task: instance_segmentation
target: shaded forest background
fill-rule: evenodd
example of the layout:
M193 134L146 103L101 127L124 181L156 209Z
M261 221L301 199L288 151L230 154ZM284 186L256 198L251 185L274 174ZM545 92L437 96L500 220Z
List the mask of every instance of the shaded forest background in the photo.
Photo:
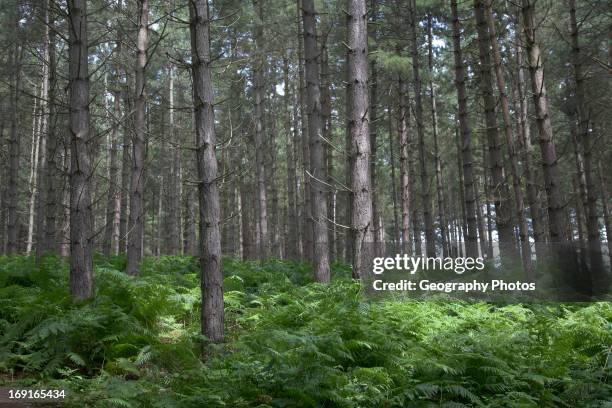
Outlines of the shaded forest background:
M137 275L143 255L194 255L202 257L203 268L218 268L220 252L245 259L285 258L311 260L316 281L329 282L331 260L352 262L354 277L363 276L369 267L364 247L371 244L382 254L387 244L414 254L520 258L529 278L542 243L575 243L588 252L591 266L608 264L610 127L612 32L610 5L597 1L501 1L447 2L413 1L290 2L273 0L196 2L120 1L4 1L2 27L0 154L3 164L1 173L0 254L53 252L71 257L72 289L80 297L91 297L92 251L109 255L127 253L127 273Z

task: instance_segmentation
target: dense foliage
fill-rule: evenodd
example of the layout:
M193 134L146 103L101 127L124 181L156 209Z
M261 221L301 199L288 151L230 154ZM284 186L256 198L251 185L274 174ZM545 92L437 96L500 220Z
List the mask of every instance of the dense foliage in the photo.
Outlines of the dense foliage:
M350 280L347 267L335 264L332 285L313 284L307 265L270 260L263 263L224 260L227 339L222 345L210 345L207 356L200 356L200 294L196 260L186 257L146 258L141 276L133 279L122 273L124 258L96 259L97 294L92 301L75 303L68 294L67 266L57 258L47 257L38 266L32 257L0 257L0 368L2 382L22 386L67 388L69 407L199 407L203 406L258 407L377 407L386 406L591 407L610 406L612 399L611 369L612 305L608 303L573 305L503 305L424 301L365 300L359 284Z

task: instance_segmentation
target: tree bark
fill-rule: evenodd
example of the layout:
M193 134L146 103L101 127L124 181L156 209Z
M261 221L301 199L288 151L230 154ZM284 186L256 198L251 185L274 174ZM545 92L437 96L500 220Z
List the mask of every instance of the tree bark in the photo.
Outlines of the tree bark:
M507 192L501 143L497 121L496 104L493 88L491 71L490 36L485 14L485 0L474 0L474 11L478 36L479 56L479 73L480 88L484 105L484 109L487 139L489 152L489 163L493 185L496 225L499 237L500 256L514 256L513 244L514 236L510 208L511 204L507 199Z
M379 196L379 187L377 167L378 135L379 124L378 109L379 100L378 97L378 85L379 79L376 55L370 61L369 81L370 85L369 129L370 133L369 137L371 145L370 150L370 165L372 212L372 228L373 239L376 245L375 251L380 254L384 253L384 238L381 234L382 225L381 224ZM378 0L370 0L370 11L372 23L368 29L375 45L378 41L378 29L377 25L378 13Z
M91 162L88 146L91 140L90 129L87 19L87 7L86 0L68 0L69 37L69 61L70 147L71 162L70 173L70 292L76 299L86 299L93 296L93 265L92 252L93 248L92 213L90 192Z
M522 0L522 12L524 20L524 29L530 75L538 129L546 194L547 194L550 237L552 244L567 242L567 238L564 226L565 222L565 213L563 203L557 157L553 140L553 131L549 112L547 95L544 78L542 55L538 44L536 40L535 11L532 0Z
M16 40L14 46L11 69L12 73L10 113L10 131L8 151L9 159L8 171L7 204L8 209L7 213L7 234L6 253L10 255L16 253L19 247L18 234L19 221L18 218L18 189L20 145L20 121L18 108L21 84L22 65L24 52L24 48L20 40ZM18 27L16 22L15 31L17 36Z
M600 184L602 200L602 204L604 223L607 238L608 256L611 261L610 263L610 267L612 270L612 224L610 218L609 198L607 186L608 186L605 174L602 168L601 163L598 163L598 172Z
M445 207L444 200L444 196L442 184L442 168L438 138L438 120L434 79L433 52L433 20L431 12L427 15L428 51L428 59L430 98L432 121L432 133L434 149L435 172L438 214L439 223L443 256L445 257L449 256L446 235L447 223L444 211Z
M170 135L173 145L171 148L172 162L170 168L170 180L168 185L170 201L169 201L167 221L169 232L169 237L167 250L170 255L180 255L181 205L181 143L180 136L175 123L175 71L174 66L170 66L168 75L169 75L168 83L169 123L168 121Z
M370 259L373 254L373 231L372 189L370 175L371 168L370 161L370 145L368 78L367 16L365 0L348 0L348 46L349 50L348 69L350 89L349 131L351 143L351 165L352 222L351 226L353 233L353 277L363 279L368 276L371 265Z
M322 132L324 140L324 157L326 169L325 169L328 179L331 180L333 168L332 130L331 126L332 122L331 87L328 50L327 43L329 28L324 26L324 30L321 36L321 61L320 65L321 87L321 106ZM332 260L335 254L334 247L336 239L336 225L332 215L334 214L334 199L336 190L328 186L327 203L327 210L328 218L332 220L332 223L328 229L328 245Z
M311 180L307 173L309 166L309 144L308 117L306 97L306 84L304 68L304 49L305 35L302 16L302 0L297 0L298 24L298 68L299 90L299 101L301 121L302 151L303 183L302 215L303 217L303 241L302 243L303 255L306 260L313 260L313 219L311 209Z
M58 202L60 198L58 193L59 175L57 159L58 143L56 132L56 122L58 118L56 104L56 53L55 49L56 39L54 23L54 19L51 14L51 11L47 9L46 19L49 26L48 39L49 37L49 43L47 55L48 71L49 75L48 102L49 107L48 114L48 126L45 157L46 161L43 175L42 184L44 187L44 203L42 207L41 222L45 224L40 239L40 243L38 246L38 253L41 255L48 253L57 252L58 248L57 239L58 239L56 218L57 214Z
M411 47L413 74L413 78L415 97L415 118L417 126L418 149L421 185L421 197L423 217L425 230L426 252L428 257L436 257L435 235L431 210L431 204L429 184L429 177L427 169L427 165L425 139L425 132L423 118L423 109L418 46L417 32L416 0L409 1Z
M140 262L142 257L142 244L144 236L144 209L143 202L144 188L147 128L146 121L146 86L145 69L147 65L148 17L148 0L137 0L138 12L138 28L136 46L135 86L134 99L134 129L132 141L132 164L130 186L130 206L127 257L127 273L133 276L138 275Z
M287 225L288 229L287 236L287 246L286 257L289 259L297 259L298 255L298 230L297 225L298 221L297 214L296 185L296 170L294 152L294 146L297 142L297 121L292 119L292 113L290 109L292 102L289 81L289 60L287 55L283 56L283 71L285 115L285 123L286 157L287 163Z
M119 170L117 161L118 155L118 140L120 124L120 92L117 90L113 90L113 111L111 119L112 127L110 134L108 157L109 157L108 176L109 184L107 193L106 212L106 218L104 228L103 254L107 256L115 253L114 250L118 233L114 232L118 229L117 221L119 196L117 185ZM115 85L120 86L119 81Z
M410 141L409 130L410 111L407 102L408 97L406 84L400 73L398 79L398 129L399 133L400 173L401 216L401 239L403 250L407 253L411 253L410 246L411 248L410 236L411 208L412 200L411 195L412 191L410 183L411 179L410 174L409 139Z
M316 20L314 0L302 0L302 9L304 36L305 76L307 88L308 122L310 165L311 210L313 223L313 257L315 281L325 283L330 281L330 271L327 226L327 193L325 184L327 181L322 134L321 103L319 72L319 53L316 42Z
M544 256L541 251L545 236L537 185L535 170L532 166L532 161L531 129L528 117L528 108L527 93L525 89L525 82L523 54L523 49L517 41L516 51L517 67L516 95L518 100L518 107L514 108L517 113L519 134L519 146L523 152L523 169L525 177L526 187L526 196L530 211L537 260ZM517 32L517 37L521 38L518 23L515 28Z
M510 166L515 203L515 207L519 231L519 239L521 251L521 257L525 274L528 280L534 280L528 229L525 213L523 193L521 186L521 180L518 160L514 144L514 139L512 129L512 122L510 114L510 108L504 75L502 68L502 59L497 40L496 29L490 2L490 0L484 0L485 16L489 31L490 45L492 50L496 80L498 91L501 98L502 114L504 125L504 132L507 149L510 161Z
M451 1L452 22L454 55L455 67L455 85L457 89L458 113L460 135L459 152L460 158L462 165L461 171L463 175L463 204L465 209L467 228L467 234L466 251L468 256L473 257L478 257L477 217L476 210L476 199L475 195L471 128L470 128L465 80L465 71L461 47L460 26L456 0Z
M582 60L578 26L576 19L576 0L568 0L570 19L570 26L572 53L572 62L574 77L576 106L578 121L579 142L581 143L584 157L584 178L586 190L586 222L589 253L589 257L593 270L601 270L603 267L603 262L601 254L601 247L597 203L598 198L593 174L592 155L593 144L591 131L589 128L590 114L586 99L585 80L585 75L582 68Z
M189 0L193 87L193 100L195 113L196 152L199 183L198 188L200 208L199 218L200 224L200 252L202 304L202 334L215 343L222 341L224 336L224 320L223 279L221 269L220 219L219 196L217 185L217 161L215 151L216 138L214 124L213 93L211 67L210 32L210 20L208 8L208 0Z
M256 24L254 35L256 46L256 56L253 69L253 89L255 101L255 142L256 164L257 189L258 195L258 209L259 225L260 257L263 259L269 254L270 250L268 232L267 196L266 191L265 157L264 126L264 79L263 75L264 67L264 54L263 21L264 17L263 12L263 0L253 0L254 6L259 20Z
M389 156L391 171L392 202L393 208L393 218L394 226L393 235L394 251L398 252L400 248L399 244L402 238L399 220L398 203L402 200L398 200L397 189L395 154L395 147L393 140L395 136L394 115L391 100L389 97L388 114L388 130Z

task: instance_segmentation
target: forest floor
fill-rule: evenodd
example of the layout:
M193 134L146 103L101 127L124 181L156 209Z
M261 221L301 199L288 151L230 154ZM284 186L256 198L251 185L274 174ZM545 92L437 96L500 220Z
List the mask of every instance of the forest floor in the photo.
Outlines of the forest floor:
M453 301L371 300L364 297L359 283L351 281L349 267L334 264L332 285L312 284L310 268L305 264L281 261L247 262L224 259L226 343L208 346L204 358L201 354L199 276L195 259L187 257L145 258L139 278L126 277L124 259L96 257L96 298L77 304L69 297L67 264L55 257L45 258L40 265L29 257L0 257L0 387L67 390L64 406L69 407L539 407L612 407L612 303L504 305Z

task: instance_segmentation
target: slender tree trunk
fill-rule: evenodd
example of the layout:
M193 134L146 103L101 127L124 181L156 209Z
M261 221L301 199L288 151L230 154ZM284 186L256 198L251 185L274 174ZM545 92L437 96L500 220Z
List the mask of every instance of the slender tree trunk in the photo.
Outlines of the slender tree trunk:
M348 67L351 101L349 113L349 131L351 143L351 191L353 202L352 206L353 252L353 277L362 279L368 276L371 265L370 258L373 254L373 231L372 189L370 177L370 150L371 146L369 125L368 64L367 28L367 16L365 0L348 0L348 44L349 52Z
M497 121L496 108L496 103L493 88L491 71L490 36L485 14L485 0L474 0L474 11L478 36L480 71L479 78L484 108L486 130L489 152L489 163L493 185L496 224L499 238L500 256L507 256L514 255L513 247L514 235L511 219L510 204L507 199L507 192L501 143Z
M345 164L344 168L345 184L347 191L344 191L345 195L345 213L344 224L350 227L352 220L352 210L353 201L349 186L351 185L352 157L350 153L351 149L351 141L349 127L351 103L351 87L349 81L349 71L348 62L350 49L346 46L345 79L345 103L344 108L345 130ZM344 250L344 260L347 262L352 262L353 251L352 247L354 240L353 235L354 231L349 227L346 232ZM347 34L349 29L350 15L345 13L346 21L345 19Z
M608 185L604 171L602 169L601 163L598 163L598 169L601 192L602 200L602 205L605 231L608 250L608 256L610 260L610 266L612 270L612 224L610 218L609 198L607 186Z
M116 205L119 195L117 185L119 169L117 161L118 153L118 140L120 124L120 93L114 90L113 95L114 103L113 101L112 128L110 135L108 157L109 155L109 168L108 177L109 183L107 195L106 212L106 220L104 228L103 253L107 256L111 255L112 251L115 246L115 231L117 227L115 223L116 218L116 214L119 210ZM117 80L117 87L119 85Z
M38 191L38 183L41 146L43 142L42 127L42 121L45 114L41 104L46 103L42 101L43 89L45 85L43 80L40 94L36 96L33 111L32 141L30 161L29 191L28 218L26 246L26 254L30 254L33 247L35 214ZM39 97L41 106L37 107L37 103ZM42 66L46 67L45 62ZM48 77L47 79L47 87L48 85Z
M295 222L296 232L296 257L300 258L303 254L303 249L304 221L303 210L304 208L300 199L300 193L302 186L300 182L300 172L299 172L302 154L301 155L302 148L300 140L299 97L299 85L292 88L294 92L293 99L293 116L292 120L293 128L293 154L294 162L292 166L294 171L295 199L295 214L296 218Z
M399 251L399 244L401 241L401 236L398 209L398 203L402 200L398 200L397 189L395 154L395 149L393 141L396 132L395 131L391 100L388 106L388 128L389 156L391 171L391 180L392 196L394 229L393 234L394 251Z
M537 122L542 160L545 187L547 195L550 237L551 243L565 243L567 239L564 227L565 217L557 157L553 140L553 131L548 106L548 101L544 78L542 55L536 39L535 12L532 0L522 0L522 12L524 19L524 25L525 39L528 57L528 64L531 78L532 90Z
M305 78L307 86L308 121L310 164L311 209L313 222L313 253L314 273L316 281L325 283L330 281L329 253L327 227L327 180L324 156L324 149L322 135L321 102L319 74L319 53L316 42L316 20L314 0L302 0L302 11L304 32Z
M168 251L169 255L178 255L180 252L180 245L181 205L180 207L181 199L181 144L180 137L175 122L175 71L174 66L170 66L169 71L168 96L169 108L169 120L168 125L170 129L170 135L173 145L171 148L172 161L171 165L170 178L168 185L170 199L168 209L168 226L169 230Z
M485 228L484 220L484 216L479 198L480 194L478 186L479 183L476 182L474 186L475 190L475 200L477 221L480 252L482 258L486 256L488 244L488 239Z
M518 160L514 145L514 139L512 129L512 122L510 114L510 108L508 95L506 91L506 86L504 74L502 68L502 59L497 40L496 29L490 2L490 0L484 0L485 16L489 32L490 45L492 50L496 80L498 91L501 98L502 114L504 125L504 132L507 150L509 155L513 189L516 209L516 213L519 230L519 239L523 266L527 279L534 280L531 256L531 250L527 222L525 214L523 192L521 188L521 180Z
M459 190L459 194L461 213L461 230L463 233L464 241L459 240L459 250L462 250L462 246L465 246L465 253L469 256L474 258L478 256L478 248L477 241L470 239L469 234L471 233L476 234L477 230L470 230L474 227L473 223L477 221L476 212L475 208L473 215L468 212L469 200L466 193L465 170L466 170L463 155L458 152L462 149L462 145L464 136L462 131L458 129L456 131L456 140L458 153L457 155L457 166L458 172L457 174ZM476 200L474 195L472 206L475 207ZM470 217L474 217L474 220L468 220L468 213ZM472 180L472 191L474 191L474 183Z
M434 79L433 52L433 19L431 13L428 13L428 22L427 26L428 38L428 60L430 97L432 121L432 133L434 148L435 171L438 215L443 254L444 258L448 256L448 247L446 237L446 227L447 223L444 211L445 206L444 201L444 197L442 183L442 168L438 140L438 120Z
M69 36L69 75L71 160L70 175L70 289L72 296L78 299L86 299L93 296L93 263L92 254L93 246L92 213L90 192L91 160L88 147L91 138L90 133L88 54L87 23L87 9L85 0L68 0Z
M538 189L535 177L535 170L532 166L532 159L531 155L532 151L531 138L530 134L531 130L528 117L528 104L526 91L524 91L525 83L525 78L523 66L523 49L517 41L516 51L517 61L517 73L516 94L518 101L518 107L514 109L518 114L519 146L523 152L523 168L526 184L526 196L530 211L536 255L539 260L544 256L541 252L542 244L545 240L544 228L542 219L540 202L538 198ZM515 28L517 31L517 37L521 38L518 23Z
M279 258L282 256L282 248L279 244L279 233L280 223L278 199L279 192L276 178L277 170L277 152L276 148L277 128L276 118L272 115L267 115L269 122L268 141L265 143L266 147L267 158L264 162L267 164L265 173L267 177L266 185L270 188L267 195L271 199L268 236L270 250L268 255ZM275 109L275 101L271 101L272 109Z
M286 54L283 58L284 87L285 121L286 155L287 163L287 224L288 228L287 239L287 250L286 257L289 259L296 259L298 255L298 230L297 225L298 221L297 217L296 182L296 171L294 154L294 145L297 141L297 122L292 120L292 114L290 110L291 102L291 98L289 82L289 61ZM292 133L292 123L294 128Z
M475 188L474 185L474 178L471 128L470 128L465 80L465 71L461 47L460 26L456 0L451 0L454 57L455 65L455 83L457 90L459 128L461 137L459 143L460 151L458 151L462 165L461 171L463 174L463 185L462 204L465 208L465 212L467 221L467 234L466 251L469 257L478 257L478 251L477 222Z
M410 248L411 247L410 238L411 206L412 202L411 195L410 174L409 139L409 126L410 112L407 103L408 98L406 85L400 73L398 77L398 120L400 163L400 184L401 206L401 239L403 250L407 253L411 253Z
M129 198L130 200L130 169L132 161L131 156L131 135L133 126L131 126L132 120L132 107L130 95L130 80L126 69L124 69L125 84L122 90L123 110L124 110L123 117L122 155L121 178L120 220L119 229L119 253L126 253L129 232L128 227L129 216L128 212L130 207Z
M221 269L220 219L219 196L217 185L217 161L215 151L216 139L214 125L213 92L211 69L210 32L210 20L208 8L208 0L190 0L190 21L194 108L195 112L196 148L198 176L199 180L198 188L200 206L200 242L202 285L202 334L214 342L222 342L224 335L223 279Z
M19 225L18 212L18 195L20 143L20 121L18 108L21 84L22 64L24 52L24 48L20 41L15 41L13 53L11 87L12 92L11 96L10 111L10 131L8 151L9 155L8 176L7 199L8 214L7 219L7 241L6 250L7 254L15 254L18 250L18 229Z
M490 197L490 178L487 170L489 169L487 156L485 143L482 143L483 170L483 187L485 199L486 207L487 229L487 258L492 259L494 255L493 240L493 233L492 210L491 202Z
M299 253L298 246L298 231L296 181L295 159L297 159L294 155L295 146L298 137L297 122L297 116L293 116L290 107L292 104L292 99L289 84L289 59L286 54L283 58L283 78L285 94L284 96L285 110L285 130L287 162L287 258L292 259L296 259ZM293 134L291 128L293 125Z
M603 261L601 255L601 248L598 213L597 212L597 195L592 166L592 153L593 145L591 132L589 128L590 115L588 106L586 102L585 81L585 75L582 68L582 60L578 26L576 19L576 0L568 0L570 19L571 42L572 48L572 62L575 86L575 95L578 121L579 141L582 145L584 156L584 178L586 190L586 224L588 237L589 253L589 257L593 270L601 270L603 267Z
M260 227L259 232L259 240L261 245L260 252L260 258L264 258L269 254L270 250L268 232L267 196L266 191L265 157L264 126L264 66L265 62L264 55L263 21L264 17L263 10L263 0L253 0L259 21L257 21L254 34L257 52L253 69L253 89L255 101L255 138L256 170L258 199L259 223Z
M324 141L324 152L326 172L329 181L332 179L333 163L332 135L331 123L332 108L331 101L331 89L328 48L327 47L328 29L321 34L321 93L321 106L322 130ZM332 259L335 255L334 247L336 238L336 226L335 221L332 216L334 212L334 197L336 192L334 188L329 187L327 197L327 212L328 216L333 222L328 229L328 246L330 250L330 255Z
M377 151L379 122L378 111L378 84L379 78L376 58L370 58L370 64L369 79L370 87L369 128L370 134L369 136L371 145L370 150L370 166L371 188L372 212L372 231L377 253L384 254L384 241L381 237L380 233L382 228L380 214L379 191L379 183L377 179ZM378 17L378 0L370 0L370 13L373 24L369 25L370 34L375 45L378 40L378 28L376 24Z
M586 247L586 241L584 232L585 230L584 221L584 214L583 199L582 194L578 193L579 194L575 194L574 200L575 204L575 211L576 229L578 234L578 238L580 250L582 254ZM579 182L578 181L579 176L575 176L572 181L573 186L574 190L580 192ZM569 236L573 238L573 229L571 226ZM570 226L571 224L571 216L570 218Z
M137 49L135 73L134 114L134 129L132 141L132 163L130 187L129 233L127 255L127 273L133 276L139 274L139 265L142 255L142 243L144 235L144 209L143 205L146 147L147 130L146 121L146 85L145 70L147 63L148 19L148 0L138 0L138 29L136 45Z
M418 148L421 185L421 192L423 219L425 230L426 251L427 257L435 257L436 253L435 236L431 209L430 190L429 186L430 182L427 167L428 160L426 158L425 133L423 117L422 91L421 89L420 70L417 33L417 13L415 0L409 0L411 48L413 73L413 80L415 92L415 118L417 126Z
M306 93L307 88L304 69L304 53L305 33L302 22L302 9L303 0L297 0L298 26L298 68L299 90L299 100L301 120L302 150L303 182L303 197L302 204L303 226L303 240L302 245L304 258L308 260L313 260L313 219L311 211L311 180L307 173L310 159L309 146L308 114L307 110Z
M45 223L38 248L39 255L58 251L56 217L59 197L57 192L59 174L58 169L58 164L56 163L58 144L56 133L56 123L57 119L56 108L56 59L55 44L54 19L50 16L51 12L47 8L46 21L49 24L48 33L49 42L47 56L49 81L48 96L48 115L47 136L45 157L46 163L43 175L42 184L45 188L44 197L44 204L42 208L41 221Z

